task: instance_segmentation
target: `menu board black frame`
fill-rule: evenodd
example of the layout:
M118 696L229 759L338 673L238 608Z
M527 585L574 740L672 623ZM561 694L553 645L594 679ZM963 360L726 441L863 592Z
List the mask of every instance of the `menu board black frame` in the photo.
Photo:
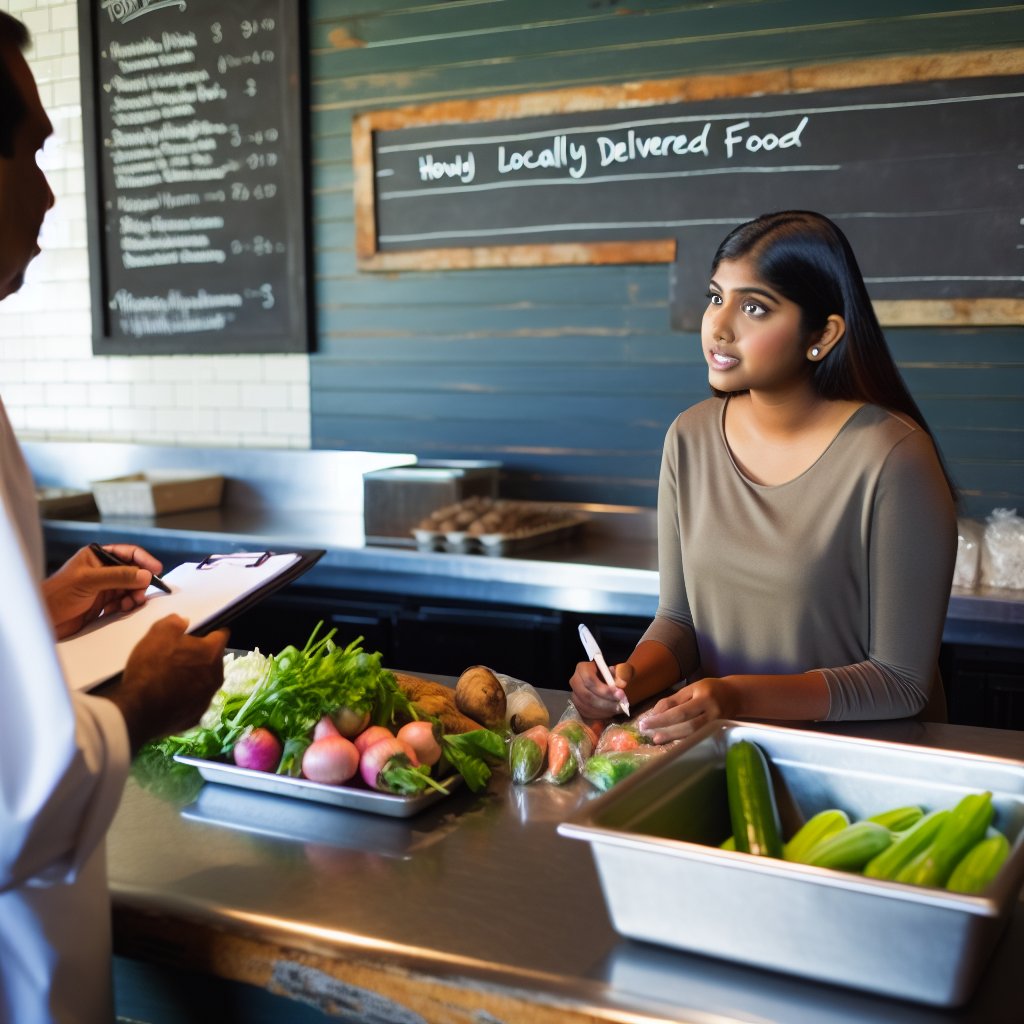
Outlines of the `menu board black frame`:
M310 348L307 122L308 100L304 61L305 3L284 0L78 0L87 212L94 353L131 355L307 352Z

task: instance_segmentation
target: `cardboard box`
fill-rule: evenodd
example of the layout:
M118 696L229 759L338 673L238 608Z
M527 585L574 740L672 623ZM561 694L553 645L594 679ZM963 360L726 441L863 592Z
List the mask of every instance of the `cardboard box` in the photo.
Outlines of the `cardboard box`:
M125 476L92 482L92 491L101 516L153 516L219 506L222 497L224 477L200 471L167 470L135 473Z

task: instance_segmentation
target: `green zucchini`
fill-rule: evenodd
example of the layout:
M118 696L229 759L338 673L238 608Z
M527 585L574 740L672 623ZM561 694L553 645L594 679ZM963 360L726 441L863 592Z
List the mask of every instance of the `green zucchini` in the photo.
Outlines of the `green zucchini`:
M865 876L884 880L895 880L899 872L917 856L925 850L934 839L942 825L952 812L947 809L929 812L913 826L896 837L893 843L866 864L863 871Z
M898 873L896 880L910 884L933 887L944 887L958 861L985 835L994 815L991 792L969 794L958 802L940 828L930 844Z
M971 894L980 892L992 882L1009 855L1010 847L1007 838L1000 832L978 841L958 862L946 884L946 888L951 891Z
M805 862L807 854L820 841L838 832L850 824L849 816L843 811L838 809L827 809L812 816L793 836L783 847L783 859L795 862Z
M755 855L782 858L781 825L766 758L762 750L753 742L742 740L729 747L726 757L726 776L730 816L737 850Z
M902 832L916 824L924 815L924 811L920 806L911 805L892 809L871 816L866 819L880 824L894 832Z
M809 865L848 871L860 871L867 863L890 845L892 841L892 833L882 825L868 820L861 820L850 825L818 842L808 853L805 862Z
M730 835L720 844L719 848L723 850L734 851L736 850L735 836Z

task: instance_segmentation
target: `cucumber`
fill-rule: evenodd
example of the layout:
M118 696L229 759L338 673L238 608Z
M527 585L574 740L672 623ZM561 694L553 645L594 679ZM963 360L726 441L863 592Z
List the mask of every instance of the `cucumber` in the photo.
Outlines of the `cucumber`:
M793 836L783 847L783 859L795 862L806 862L807 855L817 843L847 827L850 823L849 817L844 811L837 809L827 809L812 816Z
M818 842L807 854L805 862L809 865L848 871L860 871L869 861L892 844L892 833L882 825L868 820L861 820Z
M925 815L921 806L911 805L896 808L870 816L866 820L876 822L895 832L902 832L916 824Z
M984 836L993 818L992 793L986 792L968 794L954 807L927 848L901 870L895 880L910 884L933 887L944 887L958 861Z
M766 758L762 750L752 742L744 740L735 743L728 749L726 757L726 776L730 816L737 850L759 856L782 858L781 825Z
M946 884L947 890L969 894L981 892L993 881L1009 854L1010 848L1007 838L1000 832L978 841L958 862Z
M885 880L895 880L899 872L917 856L925 850L934 839L942 825L952 812L947 809L929 812L913 826L896 837L893 843L866 864L863 871L865 876Z

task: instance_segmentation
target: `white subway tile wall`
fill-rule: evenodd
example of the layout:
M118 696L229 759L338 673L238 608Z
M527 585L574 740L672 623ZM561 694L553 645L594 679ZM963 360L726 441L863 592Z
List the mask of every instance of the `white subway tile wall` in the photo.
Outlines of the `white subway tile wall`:
M22 19L33 34L33 47L27 56L55 130L40 159L58 201L46 218L40 240L43 251L30 266L22 291L0 303L0 393L18 436L25 440L87 440L182 445L308 448L310 444L309 360L307 355L107 356L92 353L76 1L72 0L0 0L0 8Z

